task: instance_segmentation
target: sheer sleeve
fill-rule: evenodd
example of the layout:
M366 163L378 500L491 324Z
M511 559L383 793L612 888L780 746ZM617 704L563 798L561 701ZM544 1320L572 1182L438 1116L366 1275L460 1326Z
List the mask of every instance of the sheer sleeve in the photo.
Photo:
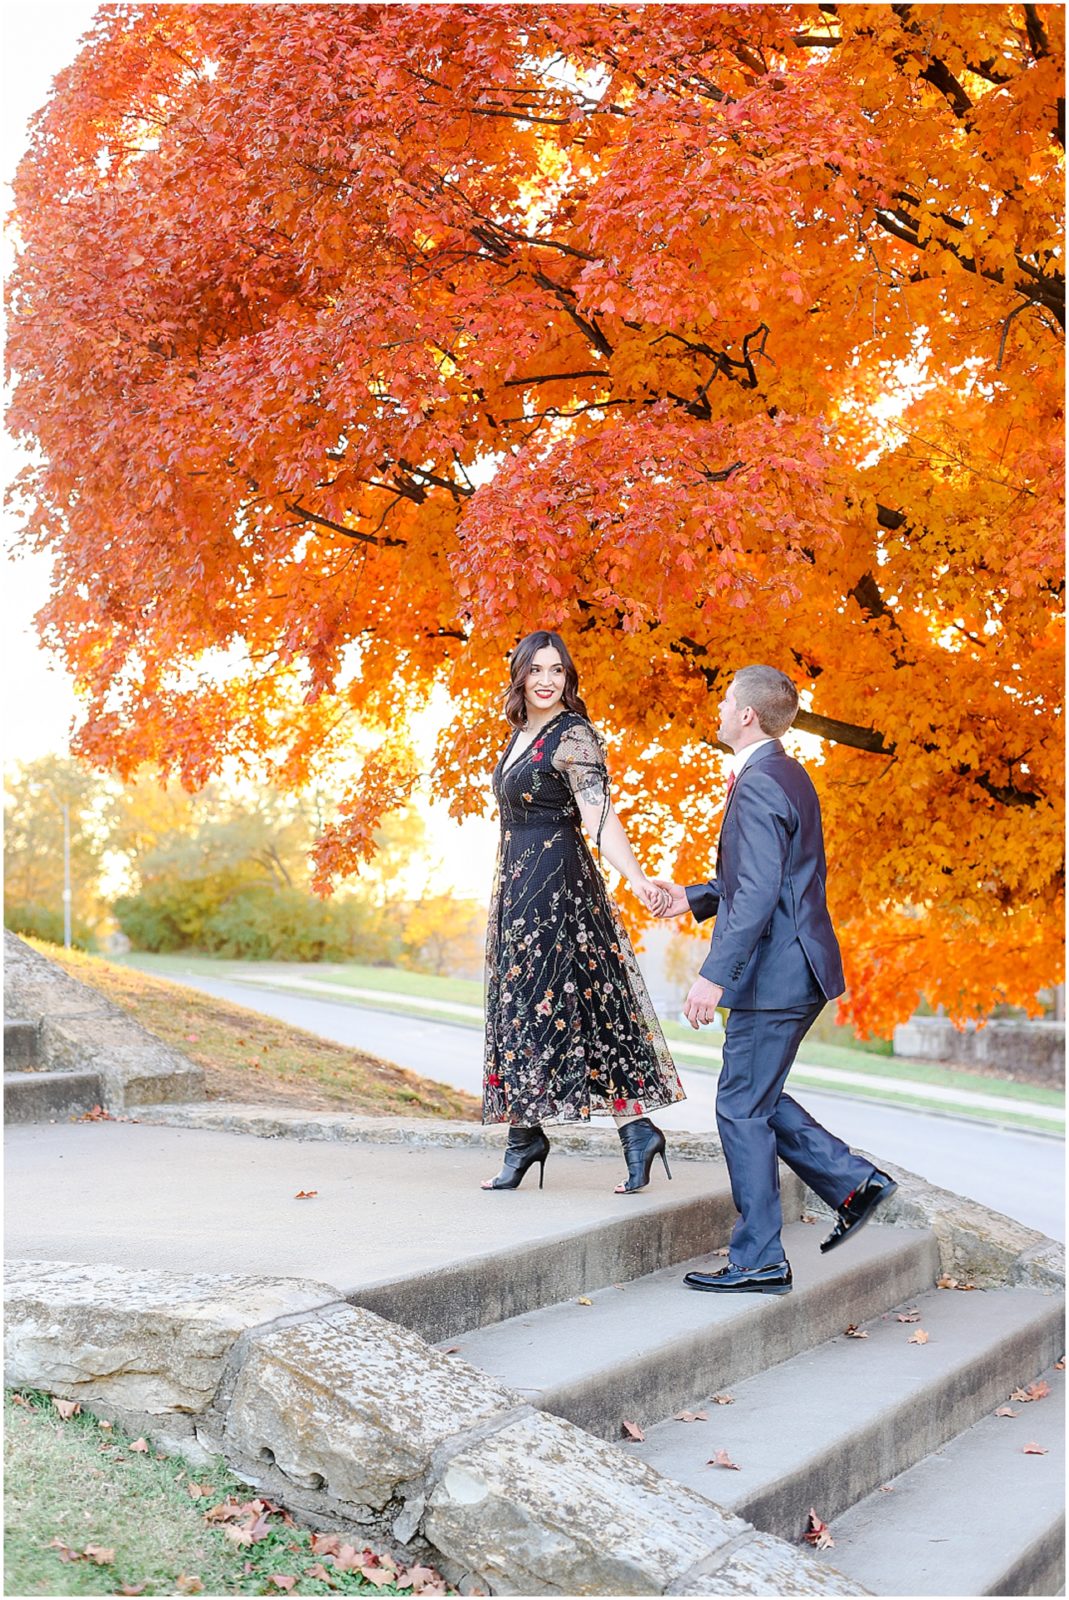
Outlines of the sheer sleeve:
M586 721L576 721L563 730L552 757L552 765L567 781L574 796L588 804L600 806L600 818L597 833L596 845L600 849L600 838L610 805L610 790L604 742L594 728Z

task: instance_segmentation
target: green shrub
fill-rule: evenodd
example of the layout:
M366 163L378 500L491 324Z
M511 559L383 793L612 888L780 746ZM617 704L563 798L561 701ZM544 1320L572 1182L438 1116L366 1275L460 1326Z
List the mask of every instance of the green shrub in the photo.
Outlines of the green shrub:
M62 909L57 910L32 904L17 904L4 900L4 926L16 934L60 945L64 943L64 919ZM98 947L94 934L85 924L75 920L72 924L72 943L74 947L89 952L95 952Z

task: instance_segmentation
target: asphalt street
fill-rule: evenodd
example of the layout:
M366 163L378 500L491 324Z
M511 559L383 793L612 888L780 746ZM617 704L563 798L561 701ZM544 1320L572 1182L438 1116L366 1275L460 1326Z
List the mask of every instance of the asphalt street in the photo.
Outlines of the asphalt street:
M812 1114L849 1143L874 1157L899 1164L937 1184L976 1200L1062 1241L1065 1237L1065 1145L1062 1139L993 1126L945 1115L897 1108L806 1088L795 1095ZM479 1095L481 1089L482 1037L476 1029L278 992L257 986L192 975L167 975L175 981L272 1016L331 1040L361 1048L431 1078ZM715 1078L684 1067L680 1072L688 1100L656 1114L664 1129L715 1130Z

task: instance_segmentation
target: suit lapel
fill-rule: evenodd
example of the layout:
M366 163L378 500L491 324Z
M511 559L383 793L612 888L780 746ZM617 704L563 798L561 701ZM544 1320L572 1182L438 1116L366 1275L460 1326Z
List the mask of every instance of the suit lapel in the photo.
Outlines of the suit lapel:
M723 838L724 827L733 802L738 792L739 785L744 779L747 772L753 767L759 764L768 756L774 754L783 754L783 747L780 741L776 739L764 744L751 756L737 776L727 800L722 818L717 850L717 872L719 876L721 859L721 842Z

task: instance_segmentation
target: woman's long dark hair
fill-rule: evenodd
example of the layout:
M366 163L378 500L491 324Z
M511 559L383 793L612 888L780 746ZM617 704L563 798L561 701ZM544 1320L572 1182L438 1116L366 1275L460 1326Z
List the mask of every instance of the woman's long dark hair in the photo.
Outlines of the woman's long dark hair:
M578 673L571 656L561 637L555 632L540 630L528 634L515 646L510 657L510 683L505 695L504 712L509 724L518 728L526 725L527 715L525 684L535 653L550 646L558 651L565 670L565 685L561 701L566 709L576 712L589 720L587 709L578 692Z

